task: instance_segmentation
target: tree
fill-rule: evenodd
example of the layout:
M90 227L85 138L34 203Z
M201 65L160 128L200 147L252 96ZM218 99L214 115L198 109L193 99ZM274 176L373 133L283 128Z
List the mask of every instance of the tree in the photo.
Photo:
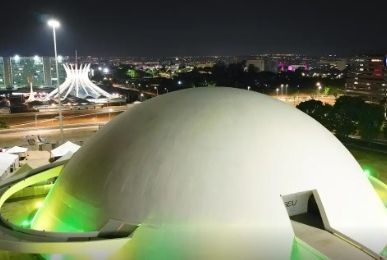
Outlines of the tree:
M134 78L139 78L139 74L137 70L133 68L131 68L127 70L126 74L128 77L133 79Z
M253 64L249 64L247 68L248 75L249 74L250 74L254 75L259 72L259 68L258 68Z
M374 138L377 137L380 132L382 126L384 121L384 108L381 106L376 104L372 104L364 103L359 111L359 119L358 128L360 136L364 139L369 140Z
M4 129L9 128L7 124L5 122L1 121L0 122L0 129Z
M328 129L330 130L332 129L331 116L332 107L328 104L324 104L320 101L311 99L313 100L302 102L296 107L305 113L312 117L323 125Z
M342 96L337 99L335 104L333 107L331 115L332 115L331 119L333 124L332 128L338 136L345 138L352 134L356 134L358 125L360 111L365 103L361 98L357 97L346 96Z

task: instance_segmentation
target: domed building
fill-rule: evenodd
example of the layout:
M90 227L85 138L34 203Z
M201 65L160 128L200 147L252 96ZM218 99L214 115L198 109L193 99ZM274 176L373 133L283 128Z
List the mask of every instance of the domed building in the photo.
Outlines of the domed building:
M332 134L313 119L288 105L264 95L230 88L195 88L171 93L151 99L120 115L102 129L85 144L65 166L54 187L34 219L32 227L37 230L67 232L106 231L112 233L121 231L123 227L136 227L129 242L110 257L114 258L160 259L292 259L295 236L291 219L296 218L318 222L320 228L342 237L374 254L381 254L387 243L387 212L359 165L348 151Z

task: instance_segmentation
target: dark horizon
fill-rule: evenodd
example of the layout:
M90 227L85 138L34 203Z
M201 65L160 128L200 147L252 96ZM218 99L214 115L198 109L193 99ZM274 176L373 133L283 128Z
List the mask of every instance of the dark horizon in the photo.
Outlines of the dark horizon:
M313 4L305 0L290 3L284 0L275 2L241 1L237 3L226 3L219 1L197 1L190 3L175 1L153 1L129 3L122 1L66 1L65 3L57 1L33 1L22 0L3 3L3 11L0 20L3 29L0 44L0 56L12 56L16 54L23 56L31 56L35 55L52 56L52 35L45 22L51 17L55 17L62 23L57 32L58 52L62 55L73 56L76 48L80 56L119 57L156 57L193 56L233 56L254 55L266 53L293 53L316 56L335 54L339 56L349 56L368 53L387 53L387 36L381 29L384 23L384 11L387 7L386 1L378 1L357 3L352 1L317 1Z

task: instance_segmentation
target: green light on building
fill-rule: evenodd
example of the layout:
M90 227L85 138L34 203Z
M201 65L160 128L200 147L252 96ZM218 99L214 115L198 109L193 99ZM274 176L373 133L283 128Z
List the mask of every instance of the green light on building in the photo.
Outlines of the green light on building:
M371 177L372 175L371 170L369 169L363 169L363 172L368 176L366 177Z

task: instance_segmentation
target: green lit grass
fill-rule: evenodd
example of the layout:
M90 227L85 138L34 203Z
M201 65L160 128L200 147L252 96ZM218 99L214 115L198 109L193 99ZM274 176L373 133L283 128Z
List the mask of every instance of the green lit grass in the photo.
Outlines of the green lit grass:
M367 175L368 174L380 180L385 183L387 183L387 154L383 154L383 153L366 150L361 149L357 148L349 148L349 150L365 171Z

